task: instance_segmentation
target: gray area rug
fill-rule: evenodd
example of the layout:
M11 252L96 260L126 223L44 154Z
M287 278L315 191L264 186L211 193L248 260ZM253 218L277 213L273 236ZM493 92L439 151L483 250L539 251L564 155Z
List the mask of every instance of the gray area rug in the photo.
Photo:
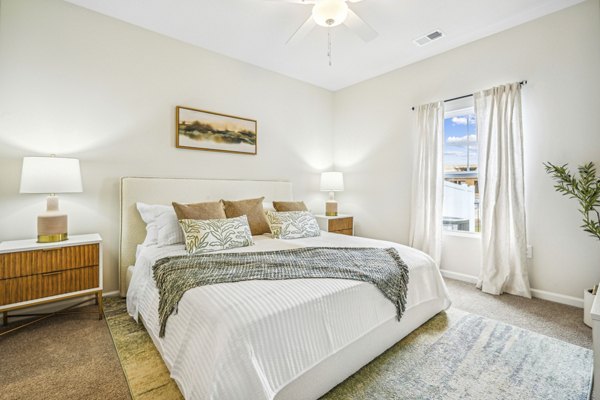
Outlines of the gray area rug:
M453 309L440 314L325 395L322 399L465 399L582 400L588 399L591 387L593 356L590 350L497 321Z

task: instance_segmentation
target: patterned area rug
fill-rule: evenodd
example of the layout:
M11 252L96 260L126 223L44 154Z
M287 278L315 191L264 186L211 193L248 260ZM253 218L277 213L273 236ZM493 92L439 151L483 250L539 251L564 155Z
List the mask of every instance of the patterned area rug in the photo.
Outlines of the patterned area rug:
M131 394L132 400L158 400L183 399L176 383L170 378L170 374L152 340L141 323L137 324L127 313L125 299L117 298L105 298L104 313L123 369L125 373Z
M451 309L439 314L328 393L322 398L327 400L356 399L499 399L535 400L539 399L588 400L591 386L593 357L590 350L519 328L455 309ZM143 326L134 322L126 313L125 301L121 299L107 299L105 311L108 324L134 399L182 399L181 395Z
M591 388L593 355L590 350L494 320L454 309L438 315L324 396L327 400L354 399L420 399L551 400L588 400Z

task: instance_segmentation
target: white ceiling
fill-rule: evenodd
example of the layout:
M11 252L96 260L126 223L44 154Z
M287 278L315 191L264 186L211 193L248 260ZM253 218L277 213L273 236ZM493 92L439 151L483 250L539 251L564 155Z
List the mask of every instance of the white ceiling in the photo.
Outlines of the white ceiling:
M379 33L378 37L367 44L342 25L332 28L333 48L333 67L327 64L327 28L317 27L297 45L285 45L286 41L311 14L311 5L296 4L271 0L65 0L72 3L176 39L334 91L517 25L578 3L584 0L367 0L357 3L350 3L350 7ZM441 30L446 36L421 48L413 44L413 40L436 29Z

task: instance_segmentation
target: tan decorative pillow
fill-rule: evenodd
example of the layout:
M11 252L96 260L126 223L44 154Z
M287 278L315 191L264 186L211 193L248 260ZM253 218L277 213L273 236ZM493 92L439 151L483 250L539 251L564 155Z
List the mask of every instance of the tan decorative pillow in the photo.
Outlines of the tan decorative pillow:
M208 202L188 204L182 204L174 202L172 204L178 220L189 219L200 220L219 219L223 219L227 218L224 209L223 204L220 200L216 202Z
M246 215L251 229L252 235L261 235L265 233L271 233L268 222L265 215L262 203L264 197L261 198L233 201L222 200L227 218L233 218Z
M273 201L273 206L277 212L303 211L309 211L303 201Z

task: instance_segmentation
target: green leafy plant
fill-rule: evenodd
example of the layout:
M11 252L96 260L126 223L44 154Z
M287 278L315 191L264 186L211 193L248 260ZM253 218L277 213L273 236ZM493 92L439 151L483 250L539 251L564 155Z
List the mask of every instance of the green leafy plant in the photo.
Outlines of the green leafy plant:
M556 183L554 186L555 190L565 196L576 199L579 204L579 210L582 215L583 219L582 229L593 237L600 239L600 178L596 176L596 169L593 161L578 167L578 177L570 172L566 164L558 166L548 162L544 164L547 173L553 178Z
M555 190L565 196L576 199L580 206L579 210L583 217L582 229L593 237L600 239L600 179L596 175L596 169L594 163L592 162L579 166L578 171L579 177L571 173L566 164L558 166L548 162L544 164L547 173L553 178L556 183L554 186ZM594 285L591 293L596 296L598 289L598 285Z

